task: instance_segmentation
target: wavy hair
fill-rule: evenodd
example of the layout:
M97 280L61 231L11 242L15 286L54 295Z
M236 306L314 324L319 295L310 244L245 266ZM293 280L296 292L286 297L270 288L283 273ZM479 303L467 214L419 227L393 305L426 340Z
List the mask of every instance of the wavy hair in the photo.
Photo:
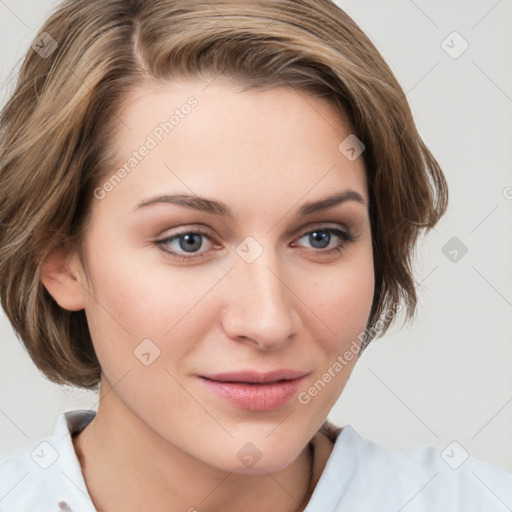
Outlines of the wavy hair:
M115 130L116 114L134 89L144 83L165 83L176 78L225 77L249 90L287 86L327 100L343 113L357 137L366 145L363 155L367 175L375 275L375 290L367 331L383 335L395 318L385 313L399 304L405 304L406 319L412 320L418 300L412 268L414 248L420 233L433 227L446 210L448 197L447 184L440 167L418 134L406 97L394 75L372 42L346 13L330 0L82 0L65 0L52 12L24 59L14 91L0 114L0 299L7 316L37 367L53 382L92 389L99 385L101 369L94 351L84 311L66 311L56 303L41 283L40 268L49 252L58 245L70 249L80 248L95 186L116 166L112 134ZM363 350L374 336L368 336L362 346Z

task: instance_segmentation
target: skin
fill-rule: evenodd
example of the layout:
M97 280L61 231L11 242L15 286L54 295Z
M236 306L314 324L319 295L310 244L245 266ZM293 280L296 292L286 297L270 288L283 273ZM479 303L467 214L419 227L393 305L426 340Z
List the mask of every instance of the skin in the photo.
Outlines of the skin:
M217 78L213 83L182 80L163 85L141 85L118 114L120 121L115 140L121 166L154 129L192 95L199 103L105 198L93 200L84 243L85 268L79 255L54 251L44 265L41 280L61 307L71 310L85 309L94 346L103 371L97 417L73 440L95 508L103 512L146 510L251 511L295 511L303 497L310 464L307 443L313 439L315 445L314 482L319 480L333 446L318 430L341 393L355 364L356 357L305 405L296 398L274 411L248 411L233 405L209 391L197 374L254 369L261 372L285 368L308 372L299 389L306 392L358 338L366 326L375 289L366 175L362 156L351 162L337 147L353 131L329 102L287 87L239 92L232 84ZM141 201L164 193L196 195L224 202L235 212L232 219L167 203L135 209ZM155 242L195 227L206 231L201 248L192 253L183 251L177 238L162 247L185 255L204 254L188 262L174 258ZM301 218L295 215L301 205L349 189L361 194L363 203L351 200ZM332 233L327 248L319 247L308 233L331 227L351 232L354 241L347 242ZM149 366L144 365L133 353L144 339L151 339L161 353ZM249 264L235 250L250 235L264 251ZM251 468L242 464L236 454L249 441L258 448L262 458ZM341 245L341 251L325 252Z

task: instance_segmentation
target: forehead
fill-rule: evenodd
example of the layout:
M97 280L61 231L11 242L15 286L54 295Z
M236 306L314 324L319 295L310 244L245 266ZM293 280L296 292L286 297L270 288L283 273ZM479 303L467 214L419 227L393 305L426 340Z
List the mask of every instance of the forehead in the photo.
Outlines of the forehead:
M167 192L193 193L206 196L223 196L223 202L248 205L257 198L261 202L266 199L271 204L298 199L313 191L319 197L338 189L355 188L367 201L366 180L363 158L349 159L341 149L344 140L351 135L351 127L340 112L329 102L302 91L284 87L264 90L253 89L240 92L238 87L224 81L188 81L182 80L163 85L145 85L131 92L117 116L119 121L113 140L119 166L104 177L106 181L124 166L123 176L108 195L109 201L139 202L142 195Z

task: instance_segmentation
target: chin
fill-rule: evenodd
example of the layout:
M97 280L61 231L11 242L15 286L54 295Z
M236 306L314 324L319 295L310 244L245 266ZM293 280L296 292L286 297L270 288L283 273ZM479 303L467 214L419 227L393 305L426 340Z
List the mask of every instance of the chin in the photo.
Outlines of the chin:
M235 439L227 445L218 448L214 453L210 452L207 463L222 470L239 474L254 475L277 472L289 466L300 454L307 441L293 443L294 439L287 436L286 440L277 436L271 440L268 436L268 431L257 440L250 441L251 436L247 436L245 441Z

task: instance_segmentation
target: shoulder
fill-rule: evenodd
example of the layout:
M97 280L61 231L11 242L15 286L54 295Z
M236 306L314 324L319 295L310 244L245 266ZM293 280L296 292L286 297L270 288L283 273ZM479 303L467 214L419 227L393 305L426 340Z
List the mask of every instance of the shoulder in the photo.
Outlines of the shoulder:
M319 506L318 510L337 512L354 511L395 510L421 512L490 512L509 511L512 506L512 474L504 469L482 461L469 455L459 443L452 443L447 447L417 446L402 450L389 449L362 437L348 424L339 433L332 452L311 501L312 507ZM317 508L308 508L308 512L317 512Z
M59 417L53 434L12 451L0 459L0 512L70 512L76 510L87 512L94 512L74 449L71 437L74 428L89 421L94 415L94 411L69 411Z
M55 487L59 479L58 467L55 463L59 456L52 437L49 436L15 450L0 459L0 511L5 512L29 511L44 510L40 507L52 505L48 503L42 504L41 502L47 496L55 495ZM54 510L52 507L47 510Z

